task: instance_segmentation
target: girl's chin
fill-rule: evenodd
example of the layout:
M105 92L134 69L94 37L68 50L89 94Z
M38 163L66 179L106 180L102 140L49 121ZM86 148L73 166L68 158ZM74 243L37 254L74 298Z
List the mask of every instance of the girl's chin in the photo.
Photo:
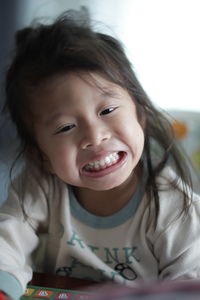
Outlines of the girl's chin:
M125 171L122 175L117 177L111 176L109 178L98 180L84 180L83 188L84 187L95 191L106 191L121 187L125 185L129 181L131 174L131 172L127 173L126 175Z
M112 190L119 187L121 185L110 185L94 186L89 185L86 187L84 187L92 191L99 192L103 192Z

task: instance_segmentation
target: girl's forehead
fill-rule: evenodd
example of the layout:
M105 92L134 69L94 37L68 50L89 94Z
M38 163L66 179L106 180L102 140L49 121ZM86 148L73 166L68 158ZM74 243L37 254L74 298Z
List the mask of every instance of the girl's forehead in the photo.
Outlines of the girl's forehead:
M107 95L121 92L124 90L118 85L108 80L104 77L98 73L80 72L72 73L58 75L50 78L43 83L37 88L33 94L33 101L37 106L37 102L45 101L50 102L50 99L60 97L66 97L70 100L71 96L79 95L84 89L84 92L91 91L91 89L94 93Z
M89 86L90 88L95 89L100 91L106 89L110 88L114 88L120 87L107 79L102 75L97 73L91 72L85 72L81 71L83 72L75 72L67 74L63 74L51 79L50 80L50 84L53 88L57 87L58 88L62 88L63 86L67 86L68 90L71 91L77 91L77 87L81 84L85 84Z
M90 97L91 94L98 97L99 95L104 97L120 95L126 91L118 85L106 79L101 75L97 73L81 72L77 72L75 73L71 73L58 75L48 79L36 89L32 96L31 105L31 109L33 114L37 116L41 114L41 112L45 110L46 112L54 110L59 104L63 101L67 102L69 106L75 102L81 101L83 95L86 97Z

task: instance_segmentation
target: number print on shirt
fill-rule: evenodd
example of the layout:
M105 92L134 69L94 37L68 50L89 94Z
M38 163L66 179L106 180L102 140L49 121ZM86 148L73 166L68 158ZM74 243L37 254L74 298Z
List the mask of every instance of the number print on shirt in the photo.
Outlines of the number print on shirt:
M135 280L137 277L137 275L133 269L127 264L124 263L120 263L116 265L115 268L116 271L119 272L120 275L127 280Z

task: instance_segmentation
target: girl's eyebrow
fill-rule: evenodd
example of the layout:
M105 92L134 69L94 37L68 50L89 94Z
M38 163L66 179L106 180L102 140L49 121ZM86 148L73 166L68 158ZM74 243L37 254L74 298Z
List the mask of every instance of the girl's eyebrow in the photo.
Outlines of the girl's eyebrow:
M107 88L106 86L106 88L102 87L101 89L100 87L101 94L102 96L107 97L119 98L120 94L119 92L115 91L111 88Z
M45 124L48 126L49 126L63 115L61 112L56 112L58 113L55 113L51 115L45 120Z

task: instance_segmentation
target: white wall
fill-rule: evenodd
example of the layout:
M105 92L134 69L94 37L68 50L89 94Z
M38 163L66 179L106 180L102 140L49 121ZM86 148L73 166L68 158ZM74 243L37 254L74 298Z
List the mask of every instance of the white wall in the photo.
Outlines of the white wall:
M82 5L89 7L93 19L105 22L105 26L98 24L99 28L112 34L121 39L127 49L127 53L133 63L137 74L147 92L155 103L160 107L166 109L196 110L200 111L200 91L199 87L200 69L200 43L199 39L200 33L200 0L89 0L21 0L20 23L21 26L27 25L33 18L49 16L52 17L69 8L78 8Z

